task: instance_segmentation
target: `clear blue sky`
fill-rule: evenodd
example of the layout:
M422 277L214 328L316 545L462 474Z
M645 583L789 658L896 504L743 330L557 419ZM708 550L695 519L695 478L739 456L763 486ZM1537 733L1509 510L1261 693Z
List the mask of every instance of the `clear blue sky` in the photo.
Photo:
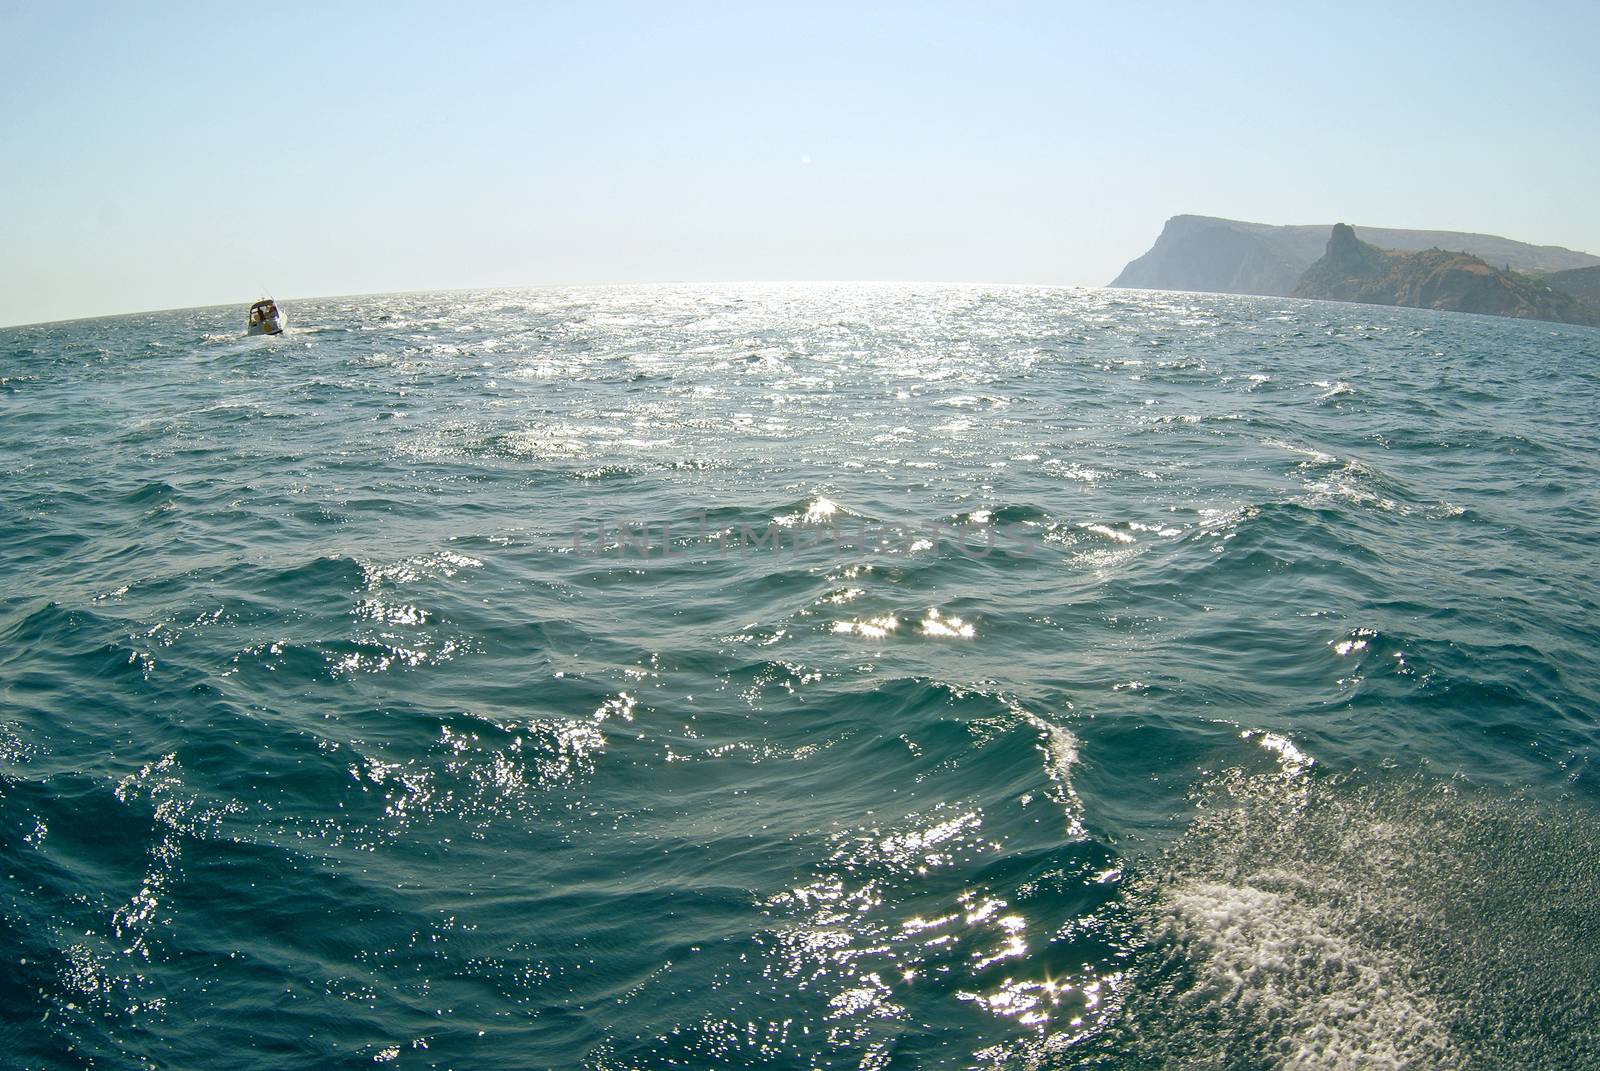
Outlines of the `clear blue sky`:
M0 0L0 324L249 299L451 287L647 280L891 279L1103 284L1153 240L1167 216L1185 211L1291 224L1331 222L1480 231L1600 252L1600 4L1143 4L562 4L82 5Z

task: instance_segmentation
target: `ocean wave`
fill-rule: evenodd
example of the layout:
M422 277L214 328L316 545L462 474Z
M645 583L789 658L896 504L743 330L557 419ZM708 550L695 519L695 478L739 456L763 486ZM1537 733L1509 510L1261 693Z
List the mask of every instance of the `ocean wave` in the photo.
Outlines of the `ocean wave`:
M792 285L558 288L295 302L288 339L243 338L236 308L0 330L0 442L13 476L0 487L0 994L19 1066L222 1066L236 1052L314 1065L666 1067L1554 1067L1594 1065L1597 702L1593 370L1590 336L1511 321L1225 296L1017 287Z

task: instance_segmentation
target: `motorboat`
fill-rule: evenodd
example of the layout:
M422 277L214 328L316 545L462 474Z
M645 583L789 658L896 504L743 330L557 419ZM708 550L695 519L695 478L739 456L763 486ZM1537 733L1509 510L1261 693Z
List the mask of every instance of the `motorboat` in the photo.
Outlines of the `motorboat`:
M287 321L286 317L271 298L265 298L254 303L249 310L247 325L247 335L274 335L282 333Z

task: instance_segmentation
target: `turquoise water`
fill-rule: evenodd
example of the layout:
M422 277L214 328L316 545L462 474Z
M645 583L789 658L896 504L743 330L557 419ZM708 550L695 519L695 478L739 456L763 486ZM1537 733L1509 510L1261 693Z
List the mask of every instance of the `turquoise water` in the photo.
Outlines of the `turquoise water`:
M552 290L294 301L286 336L244 339L241 309L182 311L0 331L0 1006L6 1067L786 1068L1556 1068L1600 1065L1600 671L1596 668L1600 330L1275 299L1012 288L814 286Z

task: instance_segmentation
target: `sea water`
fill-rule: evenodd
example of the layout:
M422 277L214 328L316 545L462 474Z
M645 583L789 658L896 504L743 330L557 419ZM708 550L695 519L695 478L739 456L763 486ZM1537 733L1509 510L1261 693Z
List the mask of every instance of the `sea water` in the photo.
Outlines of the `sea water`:
M499 291L288 302L285 336L244 338L243 305L0 330L0 1064L22 1068L1564 1068L1600 1065L1600 581L1600 331L1542 323L1281 299L1028 288L751 286Z

